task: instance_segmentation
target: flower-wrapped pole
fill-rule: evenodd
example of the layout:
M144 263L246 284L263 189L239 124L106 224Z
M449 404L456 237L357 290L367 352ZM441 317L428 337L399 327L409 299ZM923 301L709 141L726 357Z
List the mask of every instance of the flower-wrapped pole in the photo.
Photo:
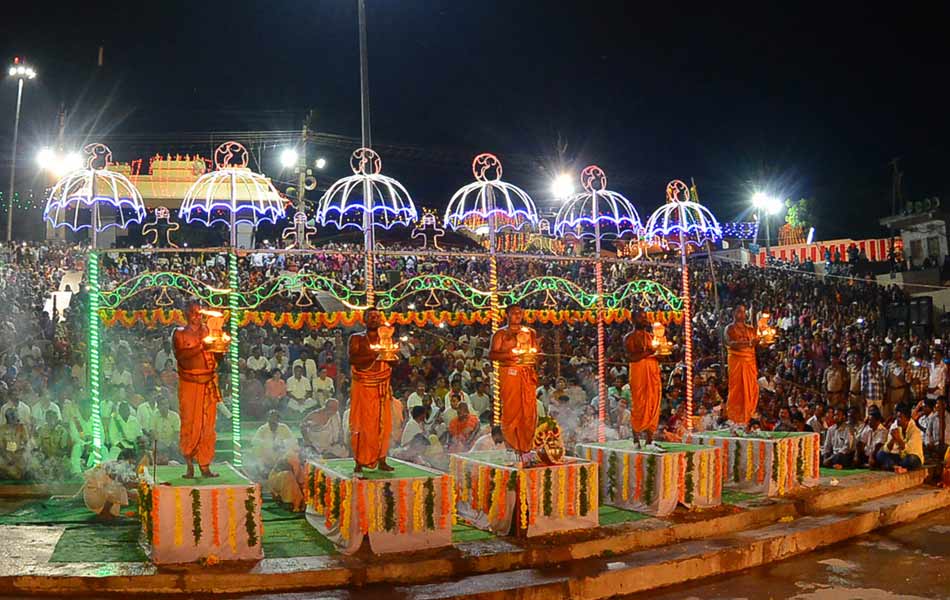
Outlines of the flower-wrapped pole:
M666 190L667 199L665 204L657 209L650 217L645 227L645 236L662 239L672 246L679 247L681 253L684 335L685 386L686 392L687 428L692 431L693 409L693 382L691 306L689 296L689 276L687 253L689 244L700 248L707 243L722 238L722 231L720 225L710 211L695 201L691 201L689 188L683 181L675 180L669 183Z
M605 318L602 250L601 243L603 239L611 238L634 237L640 233L642 226L639 215L630 201L620 194L606 189L607 178L603 170L594 164L582 169L581 180L584 191L570 197L559 210L555 220L554 229L555 236L593 239L595 248L595 271L598 361L598 441L605 441L605 429L607 396L606 375Z

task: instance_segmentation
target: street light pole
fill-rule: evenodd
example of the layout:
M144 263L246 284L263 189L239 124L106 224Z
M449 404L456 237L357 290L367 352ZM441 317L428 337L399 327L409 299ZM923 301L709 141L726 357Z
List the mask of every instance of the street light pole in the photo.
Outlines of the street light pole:
M371 138L369 92L367 44L367 34L365 0L357 0L359 33L360 73L361 101L361 142L363 148L371 149ZM366 305L374 305L375 269L373 253L374 249L374 229L372 207L372 186L367 178L364 182L364 210L363 217L365 265L364 274L366 289Z
M18 132L20 117L20 113L24 83L23 77L18 77L18 86L14 127L12 148L11 169L9 187L9 194L7 200L6 241L9 242L12 240L13 209L14 210L13 200L15 185L15 179L16 161L18 138Z

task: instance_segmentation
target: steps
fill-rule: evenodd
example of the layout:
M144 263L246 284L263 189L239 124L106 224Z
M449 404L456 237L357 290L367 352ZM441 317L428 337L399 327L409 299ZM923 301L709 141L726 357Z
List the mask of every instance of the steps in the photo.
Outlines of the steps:
M810 551L868 533L878 528L912 520L924 513L950 505L950 491L924 487L916 487L887 497L870 500L848 507L844 511L812 516L805 516L788 523L779 523L707 539L687 541L658 548L605 558L595 558L577 561L558 566L472 576L456 582L437 583L396 588L394 596L416 600L444 598L460 598L483 600L501 598L536 599L566 598L592 600L634 593L758 566Z

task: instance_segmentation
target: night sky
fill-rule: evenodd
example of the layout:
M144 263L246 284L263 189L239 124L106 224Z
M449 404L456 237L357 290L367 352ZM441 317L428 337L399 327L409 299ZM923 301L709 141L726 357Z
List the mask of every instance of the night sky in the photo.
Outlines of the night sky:
M667 180L696 178L702 198L722 220L744 218L753 186L764 186L785 197L814 197L818 206L817 238L880 236L877 218L890 212L890 159L901 156L908 201L937 194L950 203L950 187L943 175L950 160L950 106L947 101L947 3L889 3L883 8L828 2L808 8L799 5L738 7L710 3L672 8L635 2L367 0L373 136L383 156L384 172L403 181L420 204L443 207L454 190L471 179L470 156L481 151L495 151L506 164L505 178L528 189L541 205L549 203L547 179L559 166L576 171L593 161L606 169L611 188L626 194L645 215L661 203ZM121 161L169 152L208 151L210 131L295 131L308 108L315 110L314 131L359 138L359 73L355 0L236 2L69 3L17 3L5 6L0 35L0 56L26 55L41 75L26 86L19 155L28 164L18 177L31 181L36 150L53 139L60 102L69 110L67 133L75 145L85 139L107 142ZM9 79L0 85L0 182L6 190L16 84ZM276 162L284 133L251 139L262 169L280 179ZM331 162L321 186L346 173L345 159L355 144L309 148ZM98 46L105 46L105 67L96 69Z

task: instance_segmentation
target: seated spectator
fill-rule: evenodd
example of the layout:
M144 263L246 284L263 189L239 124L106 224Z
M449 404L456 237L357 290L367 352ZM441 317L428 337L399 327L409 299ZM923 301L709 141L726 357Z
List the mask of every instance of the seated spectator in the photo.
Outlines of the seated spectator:
M427 408L421 405L415 405L410 410L410 418L406 423L401 433L399 447L407 447L412 440L418 435L425 435L426 427L426 418Z
M468 405L464 402L460 402L457 406L457 416L449 423L450 443L450 452L466 452L473 442L479 431L479 424L478 419L475 415L470 414Z
M167 464L169 460L180 458L179 442L181 423L179 414L174 411L170 410L170 403L167 397L162 396L158 403L157 411L152 417L150 425L150 435L153 442L157 444L158 460L159 464Z
M290 428L285 424L280 422L279 412L272 409L267 413L267 420L255 433L251 441L251 454L255 462L250 469L258 480L267 476L280 458L284 456L288 450L297 448L297 441Z
M313 378L312 385L314 392L324 392L328 397L332 397L335 393L335 387L333 379L329 377L325 366L318 369L318 375Z
M330 398L323 408L312 411L302 419L300 426L301 434L305 445L315 451L317 456L336 458L346 456L346 447L343 441L343 430L339 407L339 402L334 398Z
M19 422L18 413L15 408L8 408L2 413L4 421L0 428L0 479L17 480L26 478L31 457L31 442L28 429L25 425Z
M110 460L117 460L121 451L127 449L135 450L139 444L139 438L144 434L136 416L132 414L130 405L123 401L118 406L109 421L109 447L105 455Z
M469 452L494 451L502 451L506 450L502 429L500 426L496 425L491 428L490 433L485 434L475 440Z
M855 433L850 423L848 423L847 415L842 405L834 409L835 423L828 429L822 451L822 464L826 467L839 469L851 467L854 461L855 447Z
M883 447L887 439L887 428L883 427L881 413L873 406L866 420L865 424L858 434L856 441L856 458L855 465L876 468L876 455Z
M57 412L47 411L45 415L44 422L37 430L35 437L35 449L36 469L41 479L48 480L61 480L68 471L71 442L68 429L61 423Z
M85 505L101 519L110 520L120 516L121 508L129 504L128 490L134 488L138 481L135 466L135 451L131 449L123 449L116 460L107 461L87 471L83 475L85 481L81 491Z
M304 376L304 367L299 364L293 367L293 375L286 380L286 390L288 398L287 407L294 415L300 415L304 414L311 409L316 406L316 402L313 398L313 392L310 379Z
M878 468L885 470L892 470L897 473L903 473L909 470L914 470L921 467L923 463L923 448L922 433L911 417L911 409L905 405L900 405L897 410L897 417L894 424L889 432L889 437L882 450L879 451L876 457Z
M31 415L34 429L38 429L46 424L48 414L55 414L58 422L62 423L62 414L59 406L55 403L51 401L49 394L43 394L36 404L31 409Z
M282 410L286 404L287 400L286 398L287 394L286 384L281 375L281 371L277 369L271 370L271 377L266 380L264 394L265 400L265 404L268 410Z
M30 406L21 400L19 395L15 391L8 395L8 399L0 408L0 413L5 415L8 410L13 410L17 416L17 422L27 427L32 426L32 412Z

